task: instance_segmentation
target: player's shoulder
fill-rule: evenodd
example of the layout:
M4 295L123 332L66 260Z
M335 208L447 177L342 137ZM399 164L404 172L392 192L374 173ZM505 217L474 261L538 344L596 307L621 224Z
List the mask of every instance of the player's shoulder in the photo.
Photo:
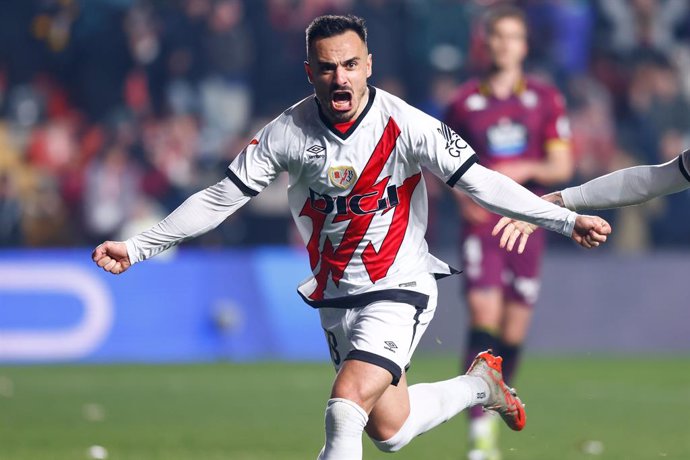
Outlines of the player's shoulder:
M559 88L551 82L543 78L531 75L525 77L525 92L535 94L538 101L540 101L540 106L548 109L549 110L555 110L558 112L564 111L566 106L565 98Z
M315 98L312 94L299 101L283 111L273 122L276 126L289 127L295 129L299 129L300 127L313 121L314 115L316 113L317 109Z
M283 111L282 113L266 124L262 131L265 135L275 139L282 139L286 141L293 138L298 138L314 125L314 114L317 110L315 105L314 96L309 96L296 103Z
M533 75L529 75L525 77L525 89L528 90L533 91L547 97L562 97L562 94L560 90L556 85L544 78L537 76Z
M379 110L381 111L385 118L392 117L398 125L403 131L408 130L413 130L417 127L426 126L434 123L435 119L426 113L408 103L399 97L380 89L376 88L376 102Z
M466 112L476 110L486 106L486 100L482 90L482 84L480 78L471 78L457 87L454 91L446 110L446 119L454 114L463 114Z
M474 77L460 84L455 91L454 97L458 99L465 99L470 96L474 94L478 94L482 92L482 82L480 78Z
M464 105L468 99L474 96L482 94L482 81L478 78L472 78L460 84L455 90L451 98L451 105Z

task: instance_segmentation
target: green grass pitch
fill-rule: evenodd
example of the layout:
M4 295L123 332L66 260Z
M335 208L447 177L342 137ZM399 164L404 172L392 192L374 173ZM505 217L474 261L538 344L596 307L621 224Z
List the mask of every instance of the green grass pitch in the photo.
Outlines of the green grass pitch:
M86 460L88 446L103 445L112 460L228 460L314 460L322 444L323 409L334 374L327 363L305 364L280 363L200 365L128 366L0 366L0 460ZM690 356L633 358L587 356L583 357L529 357L524 363L516 386L527 405L528 425L522 433L502 431L503 460L636 459L690 459ZM462 459L466 445L465 418L460 416L418 438L397 455L379 453L365 437L364 441L365 459ZM411 382L438 380L452 376L456 368L455 359L418 356L409 376ZM590 447L604 447L600 452Z

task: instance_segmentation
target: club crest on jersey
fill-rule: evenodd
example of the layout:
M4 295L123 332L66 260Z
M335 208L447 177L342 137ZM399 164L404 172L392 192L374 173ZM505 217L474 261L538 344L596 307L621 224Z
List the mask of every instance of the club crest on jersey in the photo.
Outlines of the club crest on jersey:
M353 185L357 178L357 175L353 167L349 166L338 166L336 167L330 167L328 171L328 175L331 183L337 187L344 189L346 189Z

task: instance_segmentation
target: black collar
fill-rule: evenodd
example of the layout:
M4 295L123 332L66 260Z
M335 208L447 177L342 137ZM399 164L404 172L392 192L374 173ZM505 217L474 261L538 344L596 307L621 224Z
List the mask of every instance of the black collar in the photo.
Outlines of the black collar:
M342 140L346 140L356 129L367 114L372 106L376 95L376 88L368 84L369 96L367 104L362 112L357 119L347 131L343 133L336 128L327 118L322 111L318 99L314 97L318 109L318 113L321 120L327 128Z

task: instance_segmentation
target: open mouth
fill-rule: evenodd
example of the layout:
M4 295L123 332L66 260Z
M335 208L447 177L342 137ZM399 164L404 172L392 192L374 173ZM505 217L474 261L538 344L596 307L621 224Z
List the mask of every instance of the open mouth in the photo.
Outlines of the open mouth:
M342 112L346 112L352 109L352 94L348 91L337 90L332 93L331 103L332 107L335 111Z

